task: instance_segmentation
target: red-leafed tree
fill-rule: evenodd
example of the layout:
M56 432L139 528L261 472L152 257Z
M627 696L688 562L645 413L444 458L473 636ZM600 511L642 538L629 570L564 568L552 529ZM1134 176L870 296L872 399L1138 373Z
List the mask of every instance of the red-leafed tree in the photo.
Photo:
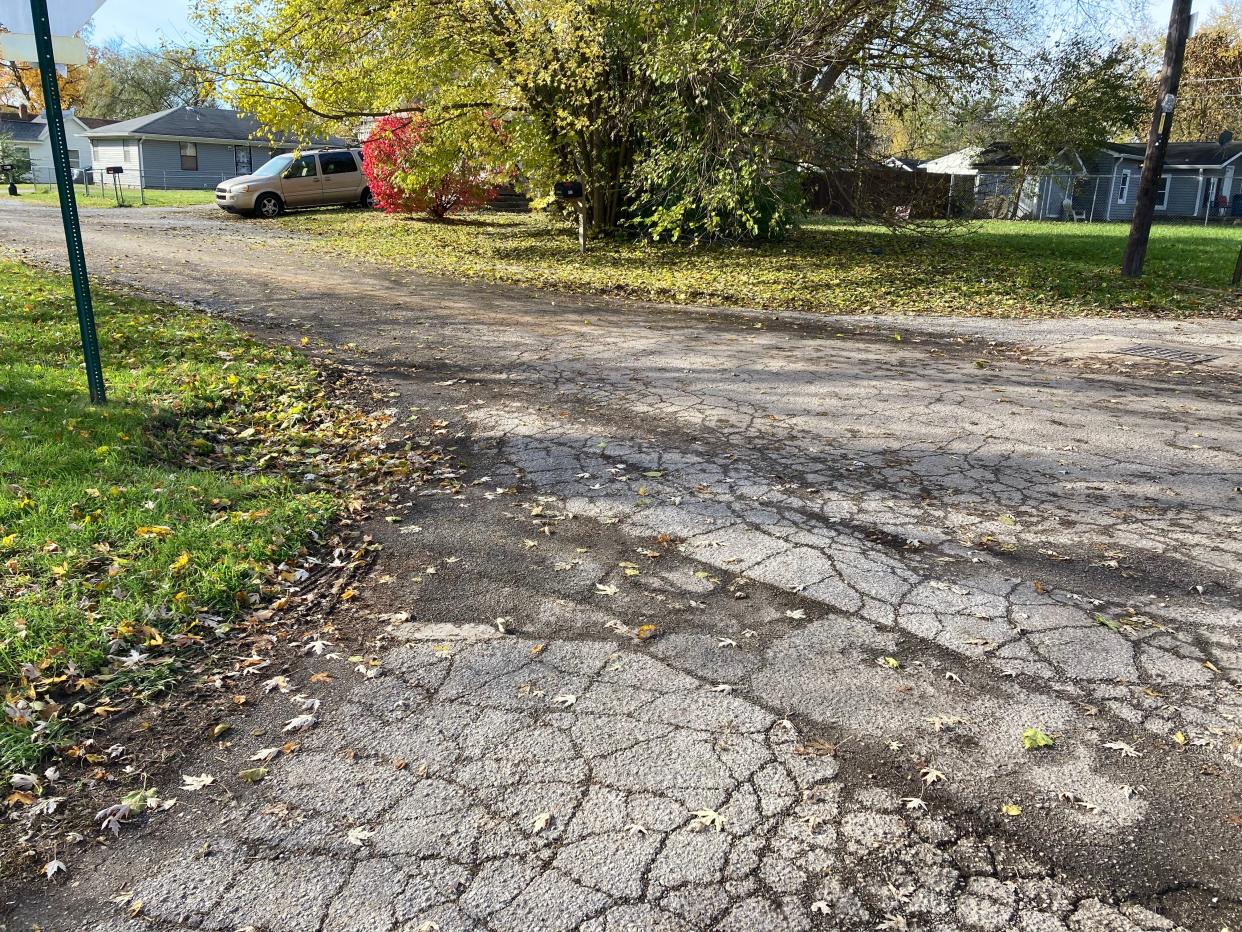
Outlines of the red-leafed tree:
M494 197L508 172L489 166L484 159L488 149L502 143L503 138L497 124L489 120L464 132L461 127L434 130L421 115L389 116L377 122L363 147L364 167L376 207L386 212L409 214L425 211L440 220L452 212L481 208Z

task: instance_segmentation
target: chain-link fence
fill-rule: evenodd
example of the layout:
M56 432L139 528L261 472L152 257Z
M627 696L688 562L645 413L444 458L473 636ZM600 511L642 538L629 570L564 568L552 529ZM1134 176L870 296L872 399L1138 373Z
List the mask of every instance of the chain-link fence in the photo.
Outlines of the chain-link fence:
M929 173L883 168L854 172L837 172L814 176L806 183L809 208L832 215L863 217L897 217L903 220L980 218L1080 222L1129 222L1133 217L1140 179L1139 166L1131 164L1106 174L1045 173L1025 175L1010 170L982 171L974 175ZM1242 218L1242 176L1235 187L1232 175L1170 168L1157 186L1155 220L1210 223Z
M105 188L110 192L116 187L124 188L131 195L136 195L145 189L167 190L210 191L227 179L234 177L238 173L194 171L132 171L127 168L118 176L107 175L102 167L81 169L73 168L75 187L85 196L92 196L97 188ZM37 163L15 180L21 185L34 186L40 189L56 186L56 180L53 168Z

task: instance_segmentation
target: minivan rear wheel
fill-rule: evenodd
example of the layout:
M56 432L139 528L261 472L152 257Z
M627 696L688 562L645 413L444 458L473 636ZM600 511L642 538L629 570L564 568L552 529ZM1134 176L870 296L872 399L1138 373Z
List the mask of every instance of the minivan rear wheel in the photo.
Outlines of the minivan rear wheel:
M276 219L283 211L283 204L280 198L272 193L263 193L256 198L254 206L254 216L264 219Z
M372 209L374 206L374 200L373 195L369 187L364 189L360 198L360 206L365 209Z

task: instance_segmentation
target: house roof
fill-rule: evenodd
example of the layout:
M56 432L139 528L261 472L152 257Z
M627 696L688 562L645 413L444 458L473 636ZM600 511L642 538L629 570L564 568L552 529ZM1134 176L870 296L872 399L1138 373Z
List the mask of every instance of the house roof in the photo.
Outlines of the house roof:
M107 125L86 133L91 138L140 137L177 137L189 139L216 139L224 141L242 142L257 138L265 138L264 126L260 121L239 111L206 107L182 106ZM294 141L276 133L276 141L293 145Z
M1020 158L1013 153L1011 145L1005 142L995 142L981 149L972 161L973 167L984 172L1017 169L1021 163ZM1058 165L1082 172L1086 172L1086 167L1080 155L1074 149L1064 148L1046 164L1050 167Z
M948 168L954 171L968 173L973 172L972 164L974 160L982 150L979 146L969 146L935 158L923 161L918 170L933 173L944 173L943 169Z
M39 140L46 127L46 123L28 120L0 118L0 136L5 136L16 142L34 142Z
M909 171L917 171L922 163L921 159L892 156L884 160L884 164L887 166Z
M1223 146L1215 142L1176 142L1168 144L1165 157L1165 165L1172 167L1219 167L1232 160L1242 153L1242 142L1233 142ZM1135 159L1141 162L1145 157L1146 145L1137 144L1109 144L1104 150L1112 154Z
M1020 159L1012 153L1010 145L1004 142L995 142L981 149L972 161L972 165L977 168L1010 168L1017 167L1020 163Z
M115 124L117 121L109 119L89 117L77 116L77 120L90 129L97 129L106 126Z

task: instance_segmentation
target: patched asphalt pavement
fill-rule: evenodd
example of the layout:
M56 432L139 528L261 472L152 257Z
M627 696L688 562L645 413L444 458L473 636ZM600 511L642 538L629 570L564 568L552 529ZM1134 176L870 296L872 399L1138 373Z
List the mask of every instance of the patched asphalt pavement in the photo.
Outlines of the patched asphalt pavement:
M1046 322L1032 330L941 319L898 321L681 310L440 280L344 261L279 228L198 211L88 211L84 237L93 274L225 315L263 336L369 372L402 415L458 441L467 472L461 493L403 500L370 530L385 546L368 583L344 610L376 624L379 665L354 665L344 645L289 662L292 693L321 696L316 722L259 784L182 794L178 806L106 848L83 847L62 886L8 892L10 929L502 930L789 929L1137 930L1242 928L1242 490L1242 384L1229 366L1198 368L1090 355L1083 346L1194 339L1196 325L1124 320ZM234 774L298 712L295 696L272 690L230 744L188 749L184 772ZM63 265L57 211L9 207L0 212L0 237L18 256ZM1205 325L1203 342L1236 347L1240 325ZM1025 749L1032 728L1053 739L1050 748Z

